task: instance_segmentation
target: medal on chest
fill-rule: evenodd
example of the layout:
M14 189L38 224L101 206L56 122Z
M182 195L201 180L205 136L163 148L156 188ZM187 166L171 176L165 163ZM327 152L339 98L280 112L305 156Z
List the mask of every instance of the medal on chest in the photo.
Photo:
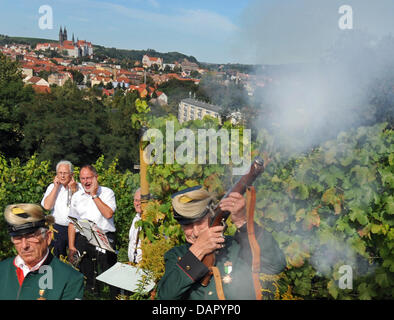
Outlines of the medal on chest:
M47 299L43 297L43 296L45 292L45 290L41 289L40 291L39 289L39 293L40 297L36 300L47 300Z
M225 275L222 279L223 281L223 283L228 284L232 282L231 271L232 273L232 262L230 261L226 261L224 264L224 271Z

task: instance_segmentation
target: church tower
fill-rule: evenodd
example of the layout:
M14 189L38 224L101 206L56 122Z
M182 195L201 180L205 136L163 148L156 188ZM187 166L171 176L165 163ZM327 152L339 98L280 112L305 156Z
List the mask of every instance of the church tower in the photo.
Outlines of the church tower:
M66 27L64 27L63 36L63 41L67 41L68 39Z
M59 36L59 42L61 46L63 43L63 33L62 28L60 25Z

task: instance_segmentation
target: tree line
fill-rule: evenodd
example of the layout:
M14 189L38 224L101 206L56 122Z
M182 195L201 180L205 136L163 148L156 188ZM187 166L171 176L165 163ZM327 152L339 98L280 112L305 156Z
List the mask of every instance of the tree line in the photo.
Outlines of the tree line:
M138 150L134 147L138 141L138 132L131 126L131 116L135 109L135 101L138 97L137 93L131 92L126 94L120 93L111 99L102 96L101 91L96 88L85 90L79 90L77 86L70 81L61 87L52 86L50 94L36 94L32 87L24 85L18 63L0 54L0 152L7 158L18 158L24 161L30 158L32 154L38 153L38 160L51 160L53 164L66 157L76 165L95 162L100 155L105 155L109 162L118 157L120 169L133 168L133 164L138 162Z

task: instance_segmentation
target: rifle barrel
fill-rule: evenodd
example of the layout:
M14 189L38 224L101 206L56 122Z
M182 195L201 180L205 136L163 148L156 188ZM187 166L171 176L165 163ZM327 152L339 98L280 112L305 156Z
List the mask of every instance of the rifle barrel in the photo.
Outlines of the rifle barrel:
M231 188L228 191L223 198L227 198L229 194L233 192L237 192L243 195L246 191L248 187L252 185L255 180L264 170L264 161L261 157L256 157L251 165L249 172L240 178L236 184ZM201 285L206 286L209 284L212 274L211 267L215 265L215 252L212 252L204 257L202 261L207 267L210 271L205 275L201 281ZM215 213L210 222L210 227L220 225L227 219L230 214L231 213L227 211L225 212L220 209L219 205L217 205L214 211Z

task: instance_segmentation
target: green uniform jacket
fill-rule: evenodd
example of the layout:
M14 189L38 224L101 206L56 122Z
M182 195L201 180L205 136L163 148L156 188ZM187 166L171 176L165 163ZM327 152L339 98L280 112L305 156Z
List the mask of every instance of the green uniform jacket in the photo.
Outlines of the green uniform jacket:
M166 252L165 257L165 273L158 285L158 299L170 300L187 299L197 300L218 299L213 276L208 286L204 287L199 282L209 269L189 251L191 244L186 244L175 247ZM252 255L248 239L246 225L243 225L236 233L234 237L226 237L225 246L216 256L216 265L219 269L222 279L226 277L227 281L223 281L223 289L226 300L256 300L254 289L251 270L252 260ZM261 255L260 256L261 273L270 274L277 274L283 271L286 266L286 261L283 253L280 249L277 243L269 232L262 229L255 223L255 230L256 238L260 246Z
M84 290L83 275L72 267L62 262L57 258L50 254L47 258L39 270L33 272L29 272L24 279L20 287L16 272L17 268L14 264L14 258L9 258L0 262L0 300L37 300L40 296L40 289L45 288L42 297L49 300L67 300L82 299Z

